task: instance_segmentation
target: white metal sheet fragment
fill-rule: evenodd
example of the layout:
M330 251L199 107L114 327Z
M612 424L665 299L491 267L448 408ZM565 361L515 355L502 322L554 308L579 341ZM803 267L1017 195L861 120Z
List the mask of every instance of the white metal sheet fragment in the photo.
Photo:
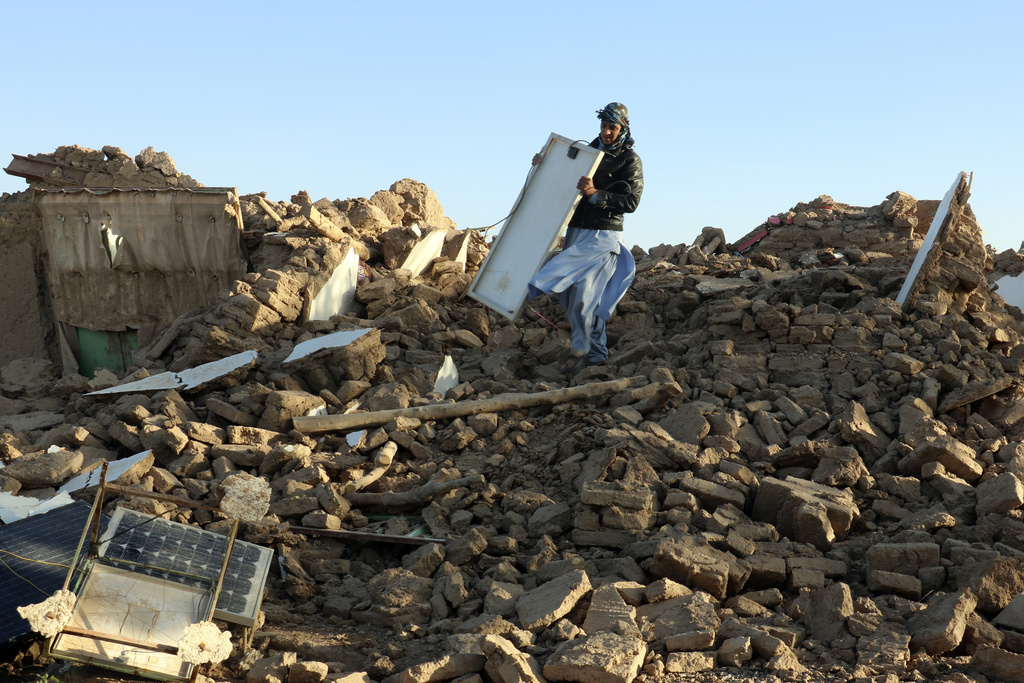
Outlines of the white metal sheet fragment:
M547 259L565 228L580 198L576 185L581 176L592 176L603 156L602 152L582 141L577 141L552 133L544 148L541 163L533 169L500 233L491 245L487 256L466 293L511 320L519 315L527 297L529 281ZM576 150L570 158L570 150Z
M247 350L234 355L195 367L177 373L182 382L182 388L187 389L195 388L205 383L226 375L250 364L257 358L257 351Z
M897 298L897 302L903 306L928 255L935 243L944 220L950 208L954 194L965 174L960 172L937 209L925 239L915 257L914 261Z
M158 391L172 389L176 389L181 387L181 381L175 373L167 372L163 372L158 374L128 383L92 392L86 395L96 395Z
M27 496L18 496L5 492L0 492L0 521L6 524L54 509L74 502L68 493L59 493L45 500L41 500Z
M459 381L459 374L451 355L446 355L445 359L438 373L433 390L444 398L448 391L458 385Z
M98 564L91 565L75 606L70 626L110 636L114 638L80 636L62 633L55 638L51 649L55 655L119 669L124 667L160 680L186 681L193 667L176 655L154 648L137 647L117 643L118 636L141 641L157 646L174 647L188 626L202 620L210 595L204 588L175 583L162 579Z
M439 257L443 248L447 231L439 229L430 231L421 239L415 245L401 267L410 270L413 277L419 276L432 264L433 260Z
M305 341L296 345L289 356L285 359L284 363L291 362L310 355L324 349L333 348L342 348L367 333L370 329L354 330L340 331Z
M310 305L309 320L329 320L332 315L343 315L351 312L355 298L355 291L357 286L359 257L352 248L343 260L334 270L325 286L319 291Z
M58 493L70 493L99 484L102 467L102 462L89 471L74 477L66 482L58 489ZM129 457L114 461L108 463L107 483L115 483L122 476L151 453L150 449Z
M89 393L88 395L96 395L156 391L168 389L191 389L228 374L253 362L257 356L256 351L248 350L237 354L176 373L165 372L125 384Z

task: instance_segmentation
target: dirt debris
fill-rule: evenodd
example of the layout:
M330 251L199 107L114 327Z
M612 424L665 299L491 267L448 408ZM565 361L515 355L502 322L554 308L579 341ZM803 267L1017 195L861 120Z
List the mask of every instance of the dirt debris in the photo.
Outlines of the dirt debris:
M151 449L155 461L129 485L215 503L225 479L243 474L267 479L272 494L267 518L242 524L241 538L276 547L286 572L268 582L263 623L250 649L203 673L223 681L601 681L986 681L1024 678L1024 620L1016 617L1024 584L1024 330L1020 313L991 290L996 277L1024 272L1024 254L987 248L969 204L951 221L940 258L922 272L921 287L906 307L894 301L939 204L895 192L874 208L843 205L824 195L776 215L733 244L717 228L706 228L694 243L633 249L638 276L608 326L610 359L567 379L555 369L570 340L557 303L550 297L534 301L514 324L462 296L488 250L483 236L471 233L465 262L458 259L460 234L428 187L406 178L366 199L240 197L249 274L230 285L217 304L182 316L135 354L136 367L127 378L63 376L53 359L25 353L0 366L0 490L41 498L88 466ZM393 418L356 435L302 433L294 421L315 409L332 413L391 410L541 391L636 376L644 382L615 393L539 407L516 407L447 419ZM167 155L147 150L133 160L118 149L59 148L50 160L83 172L95 187L130 181L189 187ZM88 391L169 370L177 372L245 350L260 353L253 365L194 388L98 397ZM353 313L310 321L310 303L351 248L365 264ZM302 341L369 327L359 341L291 364L283 361ZM29 192L0 199L0 244L10 244L10 225L31 231ZM425 235L441 230L447 248L418 276L399 267ZM376 531L400 538L416 528L437 541L416 545L332 539L331 530ZM443 397L431 392L446 355L453 357L461 381ZM175 520L223 530L225 516L200 509L173 512ZM150 501L123 496L109 503L166 512Z

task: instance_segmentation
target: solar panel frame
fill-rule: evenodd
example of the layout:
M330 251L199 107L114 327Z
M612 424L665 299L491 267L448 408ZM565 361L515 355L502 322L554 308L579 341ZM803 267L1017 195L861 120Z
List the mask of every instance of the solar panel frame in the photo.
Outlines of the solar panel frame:
M101 536L97 556L108 561L126 560L136 565L117 564L127 570L184 585L211 587L219 576L228 539L220 534L125 508L117 508ZM214 616L219 619L249 627L254 626L262 602L263 592L273 554L272 549L236 540L228 564Z

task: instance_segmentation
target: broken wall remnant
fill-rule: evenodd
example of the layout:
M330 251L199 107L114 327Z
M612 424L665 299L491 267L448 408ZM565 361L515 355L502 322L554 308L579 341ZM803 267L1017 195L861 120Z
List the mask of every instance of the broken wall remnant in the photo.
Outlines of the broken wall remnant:
M0 326L0 365L24 357L47 358L55 362L61 361L61 354L45 267L48 257L32 191L5 195L0 200L0 288L5 294L5 325ZM5 170L8 174L25 178L36 188L79 187L198 187L196 180L177 172L174 163L166 153L147 148L133 158L117 147L108 146L100 150L92 150L73 145L58 147L54 153L24 156L16 155Z
M76 348L79 329L106 332L137 331L139 345L150 344L157 329L174 321L180 315L216 302L222 291L246 272L240 246L241 216L235 191L229 188L151 189L79 189L37 190L36 203L41 216L43 237L48 255L47 272L55 317L70 348ZM74 369L70 359L65 359L66 370Z
M905 282L896 299L902 305L912 307L917 293L923 286L921 280L928 279L928 270L937 269L936 261L942 257L942 248L936 249L936 243L940 245L946 242L944 238L949 230L951 222L959 220L970 195L970 185L967 175L961 171L945 195L937 210L923 242L918 250ZM959 266L966 269L966 263ZM947 286L955 284L947 281ZM933 273L931 279L935 277Z
M39 218L31 202L18 195L4 195L0 200L0 291L4 292L4 324L0 326L0 366L19 358L59 359L53 328L51 304L45 274L45 250L39 228Z

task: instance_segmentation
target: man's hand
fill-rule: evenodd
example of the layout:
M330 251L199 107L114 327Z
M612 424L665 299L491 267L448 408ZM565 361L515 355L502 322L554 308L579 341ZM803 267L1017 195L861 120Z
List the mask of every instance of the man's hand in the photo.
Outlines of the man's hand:
M597 190L593 183L592 177L586 176L582 176L577 183L577 187L583 194L588 199L597 192Z

